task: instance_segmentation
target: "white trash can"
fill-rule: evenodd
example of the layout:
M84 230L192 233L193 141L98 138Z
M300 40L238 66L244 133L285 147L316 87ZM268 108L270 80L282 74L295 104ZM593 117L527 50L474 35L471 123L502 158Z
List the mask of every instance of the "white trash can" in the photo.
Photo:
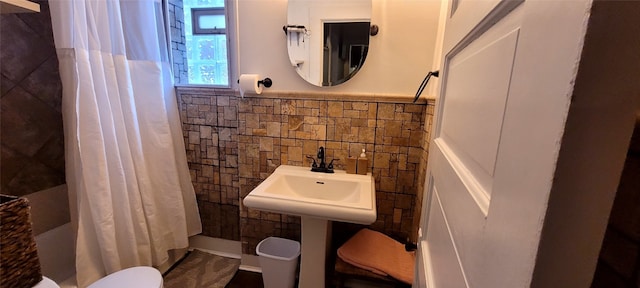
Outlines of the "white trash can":
M259 259L262 270L262 276L265 288L293 288L295 284L297 266L300 253L300 243L292 240L276 237L268 237L260 242L257 246L256 251L259 256Z

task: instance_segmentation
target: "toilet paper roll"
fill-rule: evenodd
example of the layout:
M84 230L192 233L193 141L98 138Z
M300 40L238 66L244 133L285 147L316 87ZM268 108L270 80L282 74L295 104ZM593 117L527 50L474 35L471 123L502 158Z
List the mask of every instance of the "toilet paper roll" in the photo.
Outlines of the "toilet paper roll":
M259 78L259 74L243 74L240 76L239 83L240 94L241 98L244 98L244 93L250 93L261 94L262 92L263 87L258 85Z

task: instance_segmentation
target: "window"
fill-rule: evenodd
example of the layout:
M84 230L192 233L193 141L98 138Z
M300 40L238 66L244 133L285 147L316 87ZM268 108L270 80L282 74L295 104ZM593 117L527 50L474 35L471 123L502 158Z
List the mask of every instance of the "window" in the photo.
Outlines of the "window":
M224 10L224 6L220 8L191 8L192 30L193 35L221 34L226 34L226 22Z
M225 0L184 0L182 9L174 8L174 13L176 19L184 18L182 31L179 32L172 30L172 43L177 36L183 42L175 45L180 51L176 53L173 42L171 47L174 51L174 68L176 76L176 82L180 84L208 85L229 87L230 72L229 67L227 22ZM182 11L185 15L175 15Z

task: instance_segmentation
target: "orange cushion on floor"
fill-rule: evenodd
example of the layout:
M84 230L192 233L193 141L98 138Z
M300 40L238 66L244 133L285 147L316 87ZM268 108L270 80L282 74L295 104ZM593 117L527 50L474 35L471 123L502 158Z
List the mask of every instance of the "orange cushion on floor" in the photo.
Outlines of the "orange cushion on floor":
M384 276L388 275L410 285L413 281L415 258L415 252L407 252L403 244L381 233L366 228L361 230L339 248L337 252L338 256L344 261L355 266Z

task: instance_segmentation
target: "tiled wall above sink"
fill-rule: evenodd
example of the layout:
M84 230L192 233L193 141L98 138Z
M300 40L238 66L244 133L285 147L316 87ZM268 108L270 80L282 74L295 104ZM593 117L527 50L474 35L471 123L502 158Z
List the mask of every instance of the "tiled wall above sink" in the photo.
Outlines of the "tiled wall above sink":
M299 240L300 229L298 217L258 211L242 207L241 200L281 164L309 166L306 155L315 156L320 145L326 147L326 159L339 158L335 167L342 170L347 156L358 156L362 148L366 149L376 184L378 217L372 228L403 240L413 234L414 218L419 210L426 166L427 130L433 111L433 103L409 104L406 100L362 95L328 95L292 93L253 95L241 99L228 90L196 88L177 88L189 164L201 211L205 235L235 240L239 237L243 243L243 253L254 254L256 244L267 236L277 236ZM239 236L232 227L239 223ZM238 209L238 215L233 215L233 209Z

